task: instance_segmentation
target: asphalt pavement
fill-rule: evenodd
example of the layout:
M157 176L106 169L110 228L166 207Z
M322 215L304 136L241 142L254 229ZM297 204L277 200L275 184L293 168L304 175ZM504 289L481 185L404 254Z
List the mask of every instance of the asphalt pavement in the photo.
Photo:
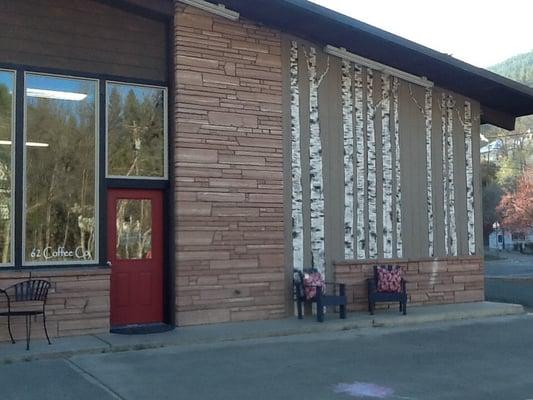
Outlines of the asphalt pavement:
M497 259L490 257L485 262L485 273L486 277L485 286L486 291L485 296L487 301L521 304L529 309L533 309L533 255L529 254L523 254L516 252L503 252L499 253L492 253Z
M485 275L488 277L533 277L533 254L522 254L518 252L491 252L492 257L487 257L485 261ZM492 258L497 257L496 259Z
M481 399L524 400L533 398L533 317L528 315L461 322L447 322L416 327L390 328L375 328L284 337L247 340L236 342L171 347L139 351L75 356L71 358L6 364L0 366L0 386L2 400L50 399L197 400L229 399L233 400L294 399L318 400L367 399L439 400L444 399Z

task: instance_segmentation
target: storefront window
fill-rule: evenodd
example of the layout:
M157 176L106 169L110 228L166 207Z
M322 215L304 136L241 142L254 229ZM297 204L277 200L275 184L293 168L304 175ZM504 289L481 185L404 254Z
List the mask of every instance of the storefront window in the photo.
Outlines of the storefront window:
M96 146L98 114L97 103L97 81L84 79L76 79L37 74L27 74L25 85L25 165L24 258L26 263L91 262L96 260L97 225L96 156Z
M14 123L15 73L10 71L4 71L0 70L0 264L12 264L13 213L12 190L13 173L12 175Z
M166 117L165 113L167 99L166 90L162 88L118 83L107 83L107 176L111 177L146 178L166 178Z

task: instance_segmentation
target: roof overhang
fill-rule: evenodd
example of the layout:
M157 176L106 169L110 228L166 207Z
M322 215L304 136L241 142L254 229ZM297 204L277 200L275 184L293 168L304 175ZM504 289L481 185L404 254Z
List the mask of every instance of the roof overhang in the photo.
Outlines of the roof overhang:
M516 117L533 114L533 89L519 83L461 61L450 56L436 51L305 0L208 0L213 3L223 3L228 8L236 10L244 17L307 39L324 46L329 45L344 48L351 52L415 75L426 77L438 86L450 90L479 101L482 107L481 123L488 123L512 130Z
M411 74L425 77L439 86L479 101L481 105L481 123L489 123L510 130L514 129L516 117L533 114L533 89L484 69L476 67L452 57L318 5L305 0L206 0L214 4L222 3L228 8L237 11L244 17L312 41L323 46L332 45ZM175 0L97 0L102 2L141 13L145 15L168 20L173 17Z
M174 6L172 0L96 0L96 1L118 8L150 18L161 20L168 20L174 17Z

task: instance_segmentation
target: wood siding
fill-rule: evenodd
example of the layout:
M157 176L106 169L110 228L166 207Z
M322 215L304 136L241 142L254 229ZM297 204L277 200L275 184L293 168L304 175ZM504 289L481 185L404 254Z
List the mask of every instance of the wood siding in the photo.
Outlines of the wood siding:
M26 0L22 1L0 0L0 63L21 65L89 73L159 81L167 81L167 33L165 23L136 15L93 1L83 0Z
M384 247L384 223L390 224L390 216L385 220L383 212L384 190L384 176L390 180L390 171L384 175L383 165L393 161L392 188L393 214L396 214L397 184L401 181L401 226L395 215L393 219L393 258L403 249L403 254L397 258L410 259L427 258L430 252L429 233L427 150L431 148L431 197L433 209L433 254L435 258L454 256L445 252L443 170L444 161L442 151L442 113L444 112L453 140L453 183L455 191L455 216L458 258L470 255L468 242L467 187L465 151L465 102L471 102L473 165L476 239L481 228L479 165L479 103L435 86L429 92L434 106L426 113L426 88L398 79L397 104L393 93L388 99L387 108L382 105L383 85L381 72L372 71L372 99L367 85L368 69L363 68L363 107L364 131L368 133L369 124L373 124L375 141L375 164L377 243L377 256L370 256L369 227L369 175L365 175L365 188L364 221L355 220L353 232L362 229L364 233L366 258L386 259L385 249L390 254L390 244ZM311 266L310 212L311 208L309 155L309 77L304 52L315 46L317 54L317 69L322 72L329 62L329 70L319 88L319 116L322 147L324 191L325 255L327 275L332 275L332 264L345 259L345 204L352 202L358 208L358 192L356 187L354 198L345 200L345 154L344 147L346 111L345 104L343 117L343 72L342 59L324 53L320 46L286 35L283 50L283 69L289 70L289 41L297 41L300 58L298 83L300 93L301 171L304 246L303 253L304 267ZM286 158L285 189L289 191L285 203L290 215L291 161ZM452 100L454 106L449 113L439 107L443 93ZM366 169L370 167L367 134L363 148ZM475 248L477 257L482 254L482 243L478 238ZM284 134L290 144L291 130L286 123ZM368 103L376 109L372 118L367 115ZM388 124L390 133L385 132L386 146L383 141L383 123ZM289 261L292 253L289 241L286 254ZM288 115L290 105L285 101L284 112ZM395 129L400 143L396 149ZM290 82L285 79L284 87L290 87ZM356 75L352 73L354 91ZM354 115L358 110L353 100ZM389 117L383 116L383 110L387 110ZM427 145L427 137L431 137L431 144ZM289 219L285 229L291 229ZM400 163L396 164L396 156L400 157ZM427 113L432 120L429 126ZM355 140L356 122L353 127ZM384 159L384 151L390 154ZM387 202L392 198L388 192Z

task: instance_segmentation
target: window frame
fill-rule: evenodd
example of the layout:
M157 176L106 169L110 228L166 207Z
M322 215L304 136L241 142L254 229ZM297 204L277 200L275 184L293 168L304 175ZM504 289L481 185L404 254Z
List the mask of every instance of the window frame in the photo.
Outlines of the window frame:
M16 148L17 108L16 110L17 102L17 70L6 68L0 68L0 72L7 72L12 74L12 83L13 87L11 104L12 108L11 125L11 158L10 162L11 174L11 207L10 212L11 226L10 261L9 263L0 263L0 268L13 267L15 264L15 246L16 239L15 235L16 217L15 202L16 178L17 180L16 171Z
M167 181L169 178L169 172L168 125L168 87L150 84L113 80L105 80L105 127L104 131L105 149L104 165L105 171L105 178L108 179L134 181L138 180L161 181ZM164 134L163 159L163 176L135 176L113 175L109 174L109 151L108 147L109 139L109 121L108 114L109 108L108 104L109 94L109 86L114 85L133 86L143 88L148 88L159 89L163 91L163 124Z
M13 99L15 105L13 122L15 126L13 133L13 176L12 180L13 194L13 227L12 258L11 263L0 266L0 272L26 272L45 270L61 270L75 268L108 268L107 259L108 254L107 209L107 193L110 188L147 189L163 190L166 204L172 205L174 196L172 180L173 170L170 161L174 155L174 149L168 145L173 139L175 133L173 116L175 111L169 108L170 103L168 96L175 91L174 78L170 72L167 79L158 80L125 75L115 75L111 73L96 73L85 70L69 69L31 64L0 62L0 70L15 72L15 95ZM97 182L99 186L98 211L98 219L97 244L98 258L82 264L78 259L67 263L24 263L23 233L24 227L22 223L24 211L23 197L24 191L23 181L24 165L24 144L21 139L24 135L25 106L24 101L25 73L32 74L40 74L78 79L92 79L98 82L98 102L99 119L96 125L98 145ZM134 179L110 178L105 177L106 113L102 111L106 106L106 85L107 81L140 86L150 86L164 89L166 93L165 121L167 145L165 149L167 157L166 168L168 172L167 178ZM172 239L165 246L165 263L173 263ZM169 236L172 232L170 220L166 220L164 230ZM174 210L169 208L167 212L169 216L174 215Z
M100 162L100 132L101 128L100 109L100 79L90 77L76 76L65 74L60 74L28 70L24 70L24 90L22 94L23 98L23 132L22 137L23 141L22 164L22 214L20 217L22 222L21 243L20 251L21 267L42 267L65 266L87 266L99 264L100 256ZM28 75L35 75L44 76L82 81L90 81L94 83L95 91L95 113L94 117L95 125L95 156L94 161L95 169L94 174L95 226L95 237L94 254L92 260L80 260L78 259L70 261L66 260L62 261L57 260L51 261L28 261L26 258L26 227L27 157L27 148L26 144L27 138L27 80Z

